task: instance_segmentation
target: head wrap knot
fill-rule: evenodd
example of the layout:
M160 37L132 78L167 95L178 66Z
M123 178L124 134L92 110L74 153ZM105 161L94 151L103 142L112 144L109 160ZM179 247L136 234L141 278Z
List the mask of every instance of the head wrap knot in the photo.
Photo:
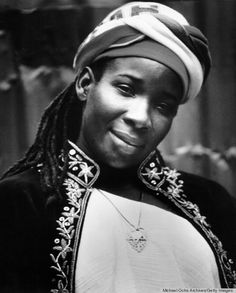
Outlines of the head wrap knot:
M155 60L167 66L176 72L180 77L184 86L184 95L181 102L183 103L190 99L194 98L199 92L203 83L209 72L211 61L207 40L203 34L197 28L190 26L186 19L178 12L162 4L151 2L132 2L118 8L113 11L93 30L79 47L74 60L74 67L78 73L86 66L103 57L129 57L134 56L148 58Z

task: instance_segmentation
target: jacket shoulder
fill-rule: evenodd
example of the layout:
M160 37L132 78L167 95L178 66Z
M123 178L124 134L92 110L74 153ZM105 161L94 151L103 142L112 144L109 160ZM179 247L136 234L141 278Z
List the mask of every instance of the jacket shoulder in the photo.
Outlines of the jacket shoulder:
M40 177L38 173L35 169L30 169L21 173L11 176L5 178L0 181L0 200L6 210L9 209L10 211L22 208L26 211L28 207L31 210L39 210L43 207L44 203L45 195L41 186L40 181Z
M37 185L38 185L40 181L40 178L38 172L34 169L32 168L20 173L7 177L3 178L5 179L0 180L0 189L3 190L13 190L17 188L23 188L27 186L31 186L31 188L34 184Z
M184 182L183 190L188 200L192 202L197 204L200 210L201 215L206 217L207 220L215 234L221 239L225 245L225 249L230 251L231 255L236 262L236 200L228 192L225 188L218 183L212 180L207 179L200 176L184 172L180 172L181 174L181 178Z
M192 199L192 198L199 202L204 201L204 206L208 202L214 205L220 202L221 202L221 208L224 208L224 205L228 205L229 204L234 206L234 204L235 198L229 194L229 192L220 184L215 181L193 174L185 172L180 172L181 176L181 178L184 182L184 190L187 195ZM222 204L222 200L223 202L223 207Z

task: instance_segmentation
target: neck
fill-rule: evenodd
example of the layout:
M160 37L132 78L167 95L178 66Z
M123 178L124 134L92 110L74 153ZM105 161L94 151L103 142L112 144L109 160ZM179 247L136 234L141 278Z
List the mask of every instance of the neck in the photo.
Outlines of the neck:
M143 190L144 186L138 178L137 172L139 165L128 168L122 169L115 168L108 165L100 162L96 162L100 168L100 174L93 186L97 188L102 189L114 194L124 197L139 201L140 199L140 195ZM78 152L82 157L90 155L89 154L85 154L83 150L73 143L69 141L70 147L74 148L74 152ZM87 157L87 161L91 159L90 157ZM72 156L76 156L73 153Z
M140 200L140 189L141 185L137 176L137 167L128 168L124 169L118 169L105 165L100 165L100 175L95 184L95 187L99 188L118 195L120 196L129 198L135 200Z

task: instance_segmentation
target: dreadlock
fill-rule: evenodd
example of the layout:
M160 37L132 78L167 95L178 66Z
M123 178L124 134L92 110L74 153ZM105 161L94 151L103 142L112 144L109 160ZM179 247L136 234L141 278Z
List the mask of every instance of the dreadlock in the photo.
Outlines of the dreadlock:
M35 140L31 147L29 148L24 157L6 171L2 178L17 174L33 167L40 167L41 181L43 187L49 190L53 190L60 195L60 184L62 181L66 171L66 164L59 167L60 153L67 154L67 140L69 139L75 141L78 136L80 121L79 122L82 112L82 107L76 95L75 88L75 82L74 82L57 96L45 110L41 120L39 126ZM66 155L64 159L66 160Z
M36 168L40 169L41 179L41 183L44 190L55 191L61 198L60 188L67 170L68 152L68 139L75 143L77 140L80 128L82 113L82 104L77 97L75 86L76 80L57 96L45 110L41 119L35 140L31 147L29 148L24 157L3 174L2 179L6 177L14 175L24 171L30 168ZM95 62L90 66L93 71L96 82L100 81L105 69L112 61L107 58ZM63 156L63 166L60 156Z

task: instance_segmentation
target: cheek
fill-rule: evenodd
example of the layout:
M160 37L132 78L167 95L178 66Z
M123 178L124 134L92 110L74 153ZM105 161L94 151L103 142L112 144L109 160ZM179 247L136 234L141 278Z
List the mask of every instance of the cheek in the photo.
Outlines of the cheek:
M92 114L98 119L97 123L106 123L106 124L111 122L121 115L124 110L124 102L122 102L120 98L114 90L109 87L107 87L102 90L98 91L93 95L90 103L91 105L89 106L91 114Z
M90 132L91 131L93 130L95 135L102 132L103 131L109 126L110 121L112 121L116 115L118 111L117 112L117 107L115 102L114 93L113 95L111 91L105 90L107 91L93 91L89 97L86 103L83 115L84 126L89 127Z
M160 116L157 120L156 118L154 122L153 121L153 126L152 130L153 134L153 144L157 145L165 138L169 131L171 127L173 120L173 118L161 117L160 119Z

